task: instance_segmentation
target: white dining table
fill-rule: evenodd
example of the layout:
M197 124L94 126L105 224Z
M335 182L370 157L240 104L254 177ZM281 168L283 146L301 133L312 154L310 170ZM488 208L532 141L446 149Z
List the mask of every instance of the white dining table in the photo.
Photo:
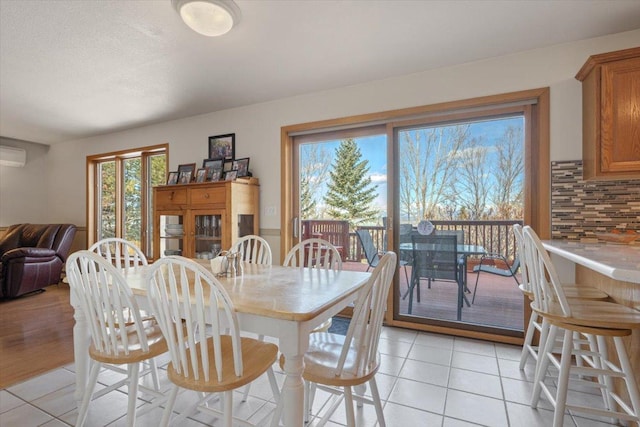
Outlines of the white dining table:
M243 263L243 275L232 278L221 277L220 281L232 299L242 331L278 338L278 347L285 357L285 379L281 392L284 406L283 419L285 426L298 427L303 425L304 388L302 375L303 369L303 357L308 347L309 335L313 329L355 301L358 291L369 279L371 273L361 272L260 265ZM90 341L86 320L71 291L70 303L74 308L75 325L73 330L76 377L75 399L80 402L85 391L89 367L88 348ZM136 296L141 309L148 309L147 297L146 268L142 268L126 274L127 281ZM209 260L195 260L209 269Z

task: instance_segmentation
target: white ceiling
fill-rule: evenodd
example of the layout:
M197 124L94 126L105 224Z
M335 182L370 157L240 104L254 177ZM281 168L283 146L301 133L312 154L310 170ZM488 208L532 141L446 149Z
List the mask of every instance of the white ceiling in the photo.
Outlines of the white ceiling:
M300 1L236 0L242 12L242 23L224 37L204 38L186 27L172 7L170 0L134 1L59 0L55 1L0 0L0 136L48 144L194 115L427 70L567 42L631 30L640 28L640 0L493 1L313 0Z

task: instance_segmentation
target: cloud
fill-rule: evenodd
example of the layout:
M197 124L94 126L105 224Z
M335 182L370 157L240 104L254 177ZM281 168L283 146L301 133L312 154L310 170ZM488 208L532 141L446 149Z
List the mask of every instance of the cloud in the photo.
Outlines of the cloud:
M386 183L387 181L387 175L385 174L379 173L375 173L370 175L370 180L371 178L372 183L379 184Z

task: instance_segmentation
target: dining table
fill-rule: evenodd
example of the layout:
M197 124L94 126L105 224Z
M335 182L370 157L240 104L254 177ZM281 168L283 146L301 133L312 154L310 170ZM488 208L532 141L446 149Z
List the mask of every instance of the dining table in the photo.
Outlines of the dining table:
M234 277L217 277L230 297L237 313L241 331L277 338L280 352L284 355L284 365L285 379L281 392L284 426L297 427L304 425L304 413L303 357L308 348L309 336L314 329L355 301L359 291L370 278L371 273L365 272L254 264L244 262L242 266L242 273ZM85 392L89 367L88 347L90 342L88 327L83 313L71 291L70 302L74 309L75 324L73 329L76 381L75 400L80 401ZM124 273L127 281L141 309L148 310L147 293L147 266ZM211 269L209 260L194 260L207 268Z

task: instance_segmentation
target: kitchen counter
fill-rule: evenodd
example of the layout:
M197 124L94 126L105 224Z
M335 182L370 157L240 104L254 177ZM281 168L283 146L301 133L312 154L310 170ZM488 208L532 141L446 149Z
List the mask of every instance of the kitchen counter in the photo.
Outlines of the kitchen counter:
M575 241L561 240L548 240L543 242L544 246L550 253L597 272L612 279L639 284L640 284L640 245L634 244L635 245L607 243L602 242L594 243L584 243Z

